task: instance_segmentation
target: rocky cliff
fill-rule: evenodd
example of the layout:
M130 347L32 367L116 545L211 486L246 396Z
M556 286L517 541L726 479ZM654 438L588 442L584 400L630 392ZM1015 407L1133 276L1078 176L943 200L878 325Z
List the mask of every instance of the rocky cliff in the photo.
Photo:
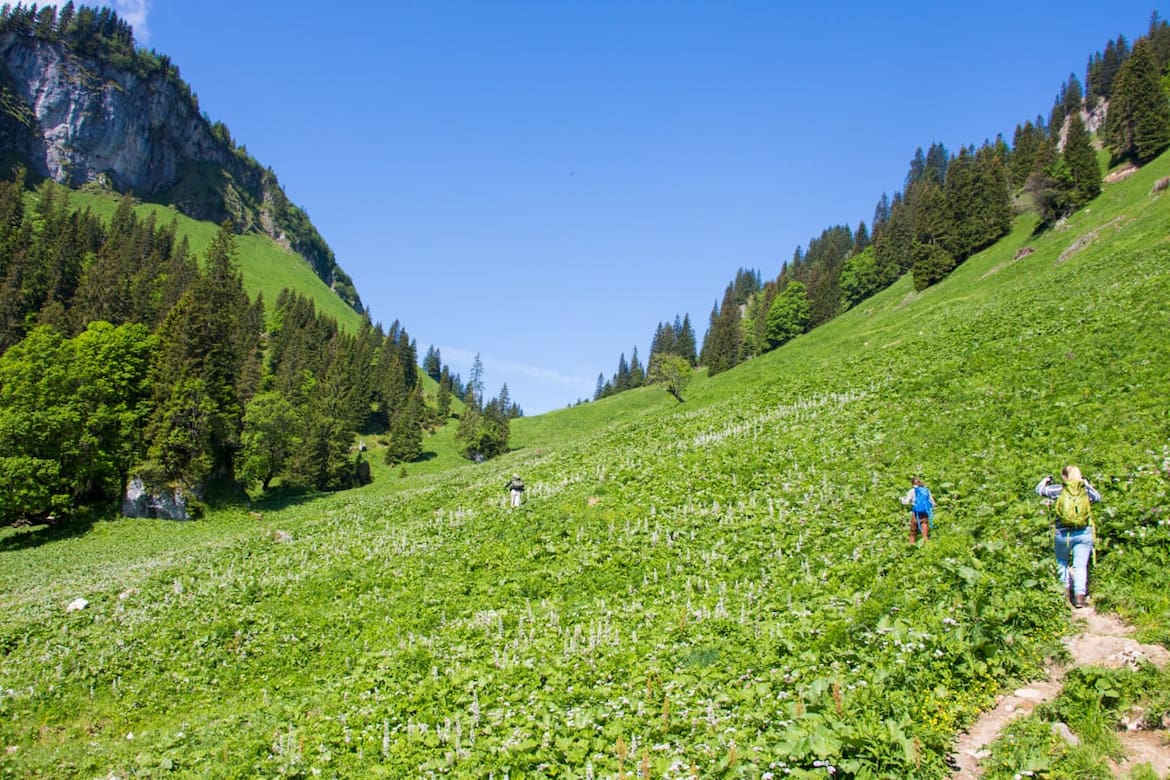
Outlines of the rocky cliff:
M19 162L37 178L50 178L71 188L94 183L147 200L170 204L193 218L218 222L230 220L238 232L259 231L304 256L321 278L357 311L362 305L350 279L339 267L331 251L301 209L289 203L274 174L236 148L223 125L212 125L201 112L189 88L177 77L177 70L148 53L120 64L78 53L65 44L11 31L0 33L0 161L6 167Z

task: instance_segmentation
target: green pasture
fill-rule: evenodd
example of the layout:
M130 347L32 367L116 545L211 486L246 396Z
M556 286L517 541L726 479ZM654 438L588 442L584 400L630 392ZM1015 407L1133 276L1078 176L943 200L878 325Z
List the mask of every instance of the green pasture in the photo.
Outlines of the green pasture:
M1025 214L1012 234L921 294L905 279L812 333L714 378L697 374L680 403L653 386L513 423L512 453L479 465L458 458L451 426L423 440L426 460L403 467L382 465L376 437L368 437L374 484L339 494L224 504L193 524L106 518L77 529L0 530L0 777L775 778L943 778L953 737L1002 691L1041 674L1071 627L1052 559L1050 523L1032 490L1042 476L1076 462L1103 494L1093 592L1097 608L1116 610L1137 626L1142 640L1170 643L1170 403L1170 201L1149 194L1153 181L1170 173L1165 155L1048 233L1038 234ZM1122 691L1092 716L1109 724L1122 700L1144 702L1154 718L1169 706L1157 674L1136 673L1087 688ZM917 473L940 501L931 541L911 547L899 498ZM1026 748L996 748L1003 761L1069 768L1034 735ZM516 470L529 485L522 508L508 509L503 483Z

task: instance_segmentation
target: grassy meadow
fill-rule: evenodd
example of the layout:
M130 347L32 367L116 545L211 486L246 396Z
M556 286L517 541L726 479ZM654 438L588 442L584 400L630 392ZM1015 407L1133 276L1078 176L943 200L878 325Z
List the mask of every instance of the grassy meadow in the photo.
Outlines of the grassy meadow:
M235 241L245 288L252 298L261 293L270 310L282 290L286 288L297 291L314 301L316 309L335 319L344 328L355 332L360 326L362 317L337 296L315 273L309 263L296 253L281 246L266 236L251 234L237 237ZM151 203L141 203L134 208L139 220L153 215L159 226L176 223L178 235L187 237L193 254L202 261L211 242L220 228L217 224L192 220L172 207ZM70 204L79 209L87 209L108 222L117 210L121 196L93 189L70 192Z
M457 458L450 427L423 441L429 459L402 468L383 466L374 447L374 484L334 495L220 507L193 524L110 518L74 533L40 529L0 530L0 777L917 778L944 778L953 736L1004 689L1040 674L1071 627L1051 553L1051 525L1032 490L1039 478L1076 462L1102 493L1093 600L1139 626L1139 639L1170 644L1170 338L1170 194L1150 197L1152 181L1170 173L1165 155L1053 230L1036 236L1026 215L1011 235L920 294L907 278L811 334L715 378L695 377L681 405L655 387L513 423L512 453L480 465ZM911 547L901 497L915 473L922 476L940 502L931 541ZM1169 707L1167 676L1146 670L1109 685L1112 708L1142 701L1157 718ZM517 470L529 486L522 508L507 508L504 483ZM1107 747L1078 757L1078 777L1099 777ZM1059 770L1063 757L1030 753L1019 759Z

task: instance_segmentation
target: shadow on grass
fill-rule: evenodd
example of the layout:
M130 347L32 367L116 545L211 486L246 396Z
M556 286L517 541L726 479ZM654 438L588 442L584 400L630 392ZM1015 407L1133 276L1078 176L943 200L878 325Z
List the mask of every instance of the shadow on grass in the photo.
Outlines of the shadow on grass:
M6 528L0 531L0 552L16 551L35 548L41 545L82 536L89 532L97 520L110 519L113 515L96 517L91 514L86 514L51 524L41 524Z

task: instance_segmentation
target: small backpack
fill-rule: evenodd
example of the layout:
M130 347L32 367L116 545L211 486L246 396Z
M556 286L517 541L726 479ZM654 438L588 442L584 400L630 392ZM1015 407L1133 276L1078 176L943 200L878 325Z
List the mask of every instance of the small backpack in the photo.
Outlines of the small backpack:
M915 486L912 507L913 511L920 514L925 514L930 518L933 514L933 506L929 489L923 486Z
M1070 528L1083 528L1090 524L1091 503L1083 481L1075 480L1065 484L1054 505L1054 510L1057 518L1062 526Z

